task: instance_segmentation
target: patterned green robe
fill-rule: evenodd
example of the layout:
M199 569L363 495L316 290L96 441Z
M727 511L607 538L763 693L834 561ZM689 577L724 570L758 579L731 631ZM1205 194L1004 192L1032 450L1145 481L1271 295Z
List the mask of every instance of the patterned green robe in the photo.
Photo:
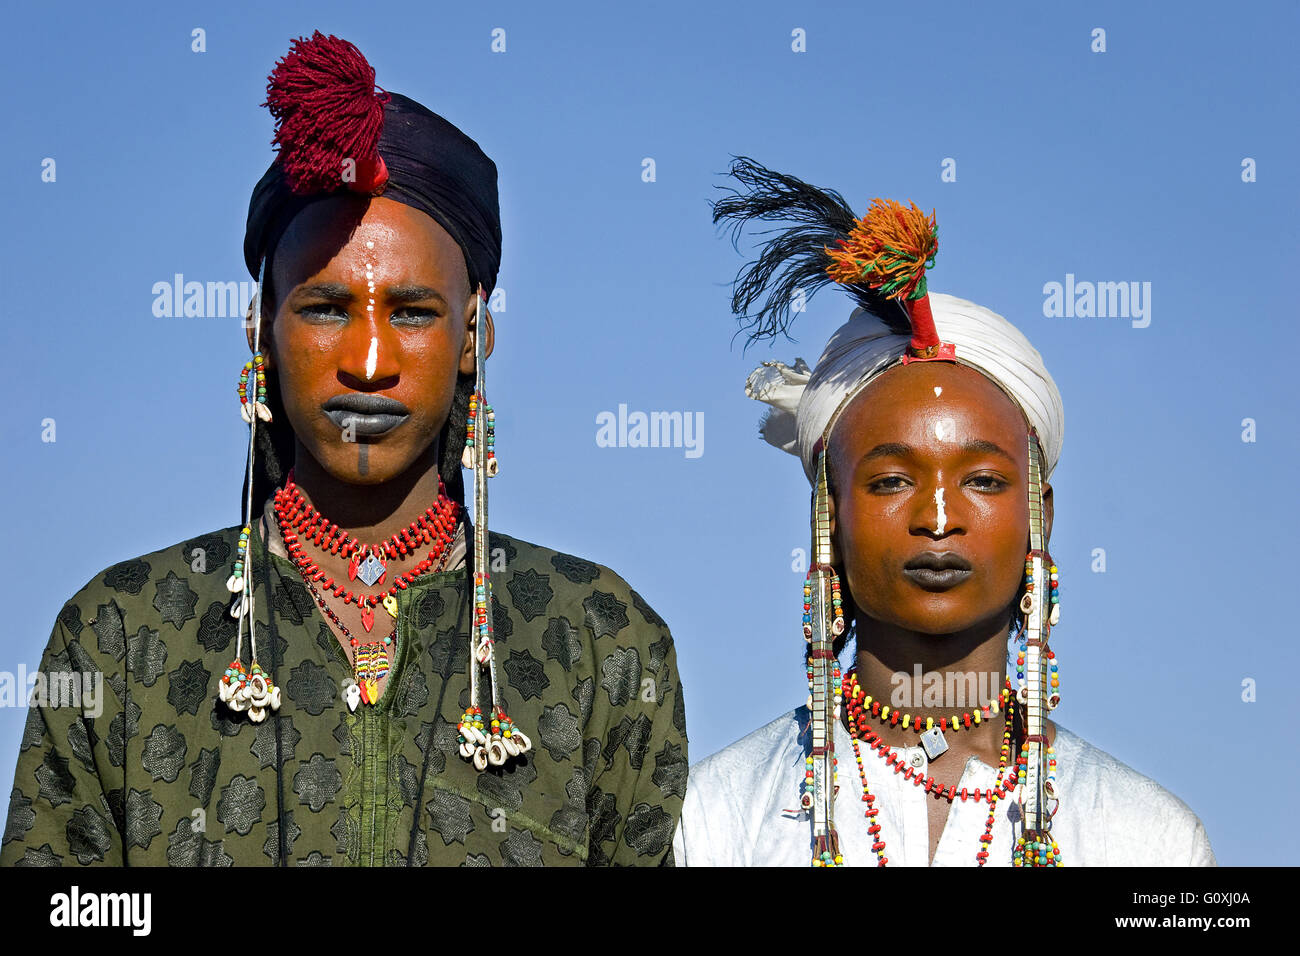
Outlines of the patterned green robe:
M344 652L291 562L267 550L256 529L253 538L259 661L283 691L280 710L257 725L216 700L217 682L234 657L236 630L225 583L232 570L239 528L228 528L111 567L80 590L61 610L39 669L46 674L100 675L99 716L52 693L28 712L0 854L0 865L438 865L669 864L688 773L684 706L670 630L649 605L610 569L496 533L489 542L506 567L492 569L498 678L505 710L534 743L527 757L480 773L458 754L457 723L468 701L468 635L472 609L464 569L423 576L398 596L397 638L389 684L377 705L348 710L341 688L352 672Z

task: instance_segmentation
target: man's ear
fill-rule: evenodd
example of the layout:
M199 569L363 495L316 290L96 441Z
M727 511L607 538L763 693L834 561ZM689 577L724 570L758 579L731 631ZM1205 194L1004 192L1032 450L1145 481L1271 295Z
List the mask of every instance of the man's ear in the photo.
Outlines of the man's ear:
M464 318L467 330L459 368L461 374L473 376L476 372L476 336L481 333L486 335L485 355L490 357L494 348L494 324L485 302L483 309L483 330L477 329L475 322L477 311L478 296L476 292L469 297Z

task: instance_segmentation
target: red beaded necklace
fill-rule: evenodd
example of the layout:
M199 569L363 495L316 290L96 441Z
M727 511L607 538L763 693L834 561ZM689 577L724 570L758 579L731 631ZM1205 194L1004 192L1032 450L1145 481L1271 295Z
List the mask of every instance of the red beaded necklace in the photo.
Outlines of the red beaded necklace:
M326 519L307 502L294 482L291 468L284 489L275 492L274 506L282 537L290 557L306 580L320 582L322 587L361 609L362 623L368 633L373 628L374 608L381 603L395 616L397 590L406 589L412 580L436 566L440 569L449 555L462 506L448 498L440 476L438 500L407 527L379 544L364 544ZM383 559L414 554L421 544L432 544L434 548L409 571L399 574L387 591L366 595L352 591L325 574L318 564L305 555L299 542L300 535L324 551L349 557L349 579L361 578L367 585L382 583L388 571Z
M895 750L883 741L877 733L865 729L866 711L861 703L865 696L857 680L856 671L850 671L845 680L845 711L856 762L863 788L863 800L868 806L865 815L869 824L868 832L874 839L872 847L878 858L878 866L885 867L889 860L884 855L886 843L880 836L880 825L874 819L880 810L874 806L875 795L870 792L858 740L865 742L892 766L895 773L901 772L917 786L924 784L925 791L950 802L958 795L964 803L969 799L988 801L990 810L981 839L981 850L976 854L977 865L982 867L988 858L996 812L996 801L1012 792L1018 781L1017 768L1003 781L989 790L976 789L970 794L966 787L957 792L955 785L945 788L935 783L934 778L923 776L910 766L905 766ZM1015 697L1009 697L1003 709L1005 722L997 779L1002 779L1010 756Z

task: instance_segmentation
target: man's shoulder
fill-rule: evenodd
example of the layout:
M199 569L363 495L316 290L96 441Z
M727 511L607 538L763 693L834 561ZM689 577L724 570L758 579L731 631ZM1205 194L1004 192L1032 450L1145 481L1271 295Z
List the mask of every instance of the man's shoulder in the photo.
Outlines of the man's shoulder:
M1192 812L1181 799L1152 779L1060 724L1056 724L1056 736L1054 747L1060 762L1058 775L1069 781L1073 790L1094 790L1103 796L1110 793L1121 793L1141 797L1140 805L1148 812Z
M158 549L113 563L95 574L79 588L65 604L92 607L111 601L119 603L145 598L154 600L160 587L164 590L195 593L218 589L224 591L225 582L233 567L240 531L239 525L190 537Z
M1107 833L1120 834L1135 845L1150 843L1150 853L1187 852L1191 865L1213 864L1214 860L1202 822L1188 804L1167 788L1066 728L1057 724L1054 746L1058 762L1058 779L1062 785L1062 805L1087 807L1089 812L1103 815Z
M695 764L690 769L690 787L697 788L697 795L711 799L733 795L739 798L751 797L756 791L757 782L788 766L793 768L803 757L800 730L807 722L808 712L806 707L800 707L783 714Z
M656 628L667 628L666 622L622 576L606 566L576 555L559 551L497 531L489 531L489 546L494 553L490 563L490 569L504 568L505 587L517 603L537 599L532 592L539 591L549 600L552 594L567 602L576 602L582 615L598 636L603 632L617 632L629 624L641 623ZM505 561L497 565L497 550Z

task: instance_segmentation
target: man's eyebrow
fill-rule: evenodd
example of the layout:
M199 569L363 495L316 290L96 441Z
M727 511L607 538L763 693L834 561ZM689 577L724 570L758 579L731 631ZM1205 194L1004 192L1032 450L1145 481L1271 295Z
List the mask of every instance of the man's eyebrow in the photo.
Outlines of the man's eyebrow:
M348 286L338 283L318 283L310 285L302 286L295 289L292 294L296 298L323 298L331 301L350 302L354 299Z
M916 457L916 451L914 447L904 443L886 442L877 445L871 449L859 460L859 465L882 457ZM992 454L1001 456L1013 463L1019 463L1012 455L994 442L982 439L977 439L965 443L960 450L966 454Z
M349 286L339 283L316 283L297 288L292 295L298 298L319 298L334 302L349 303L355 300ZM382 298L389 303L406 303L430 300L435 300L446 306L446 299L439 291L431 287L417 285L392 287L386 290Z
M445 297L437 290L431 287L423 286L401 286L389 288L384 295L385 300L392 303L405 303L429 300L436 300L445 306L447 303Z

